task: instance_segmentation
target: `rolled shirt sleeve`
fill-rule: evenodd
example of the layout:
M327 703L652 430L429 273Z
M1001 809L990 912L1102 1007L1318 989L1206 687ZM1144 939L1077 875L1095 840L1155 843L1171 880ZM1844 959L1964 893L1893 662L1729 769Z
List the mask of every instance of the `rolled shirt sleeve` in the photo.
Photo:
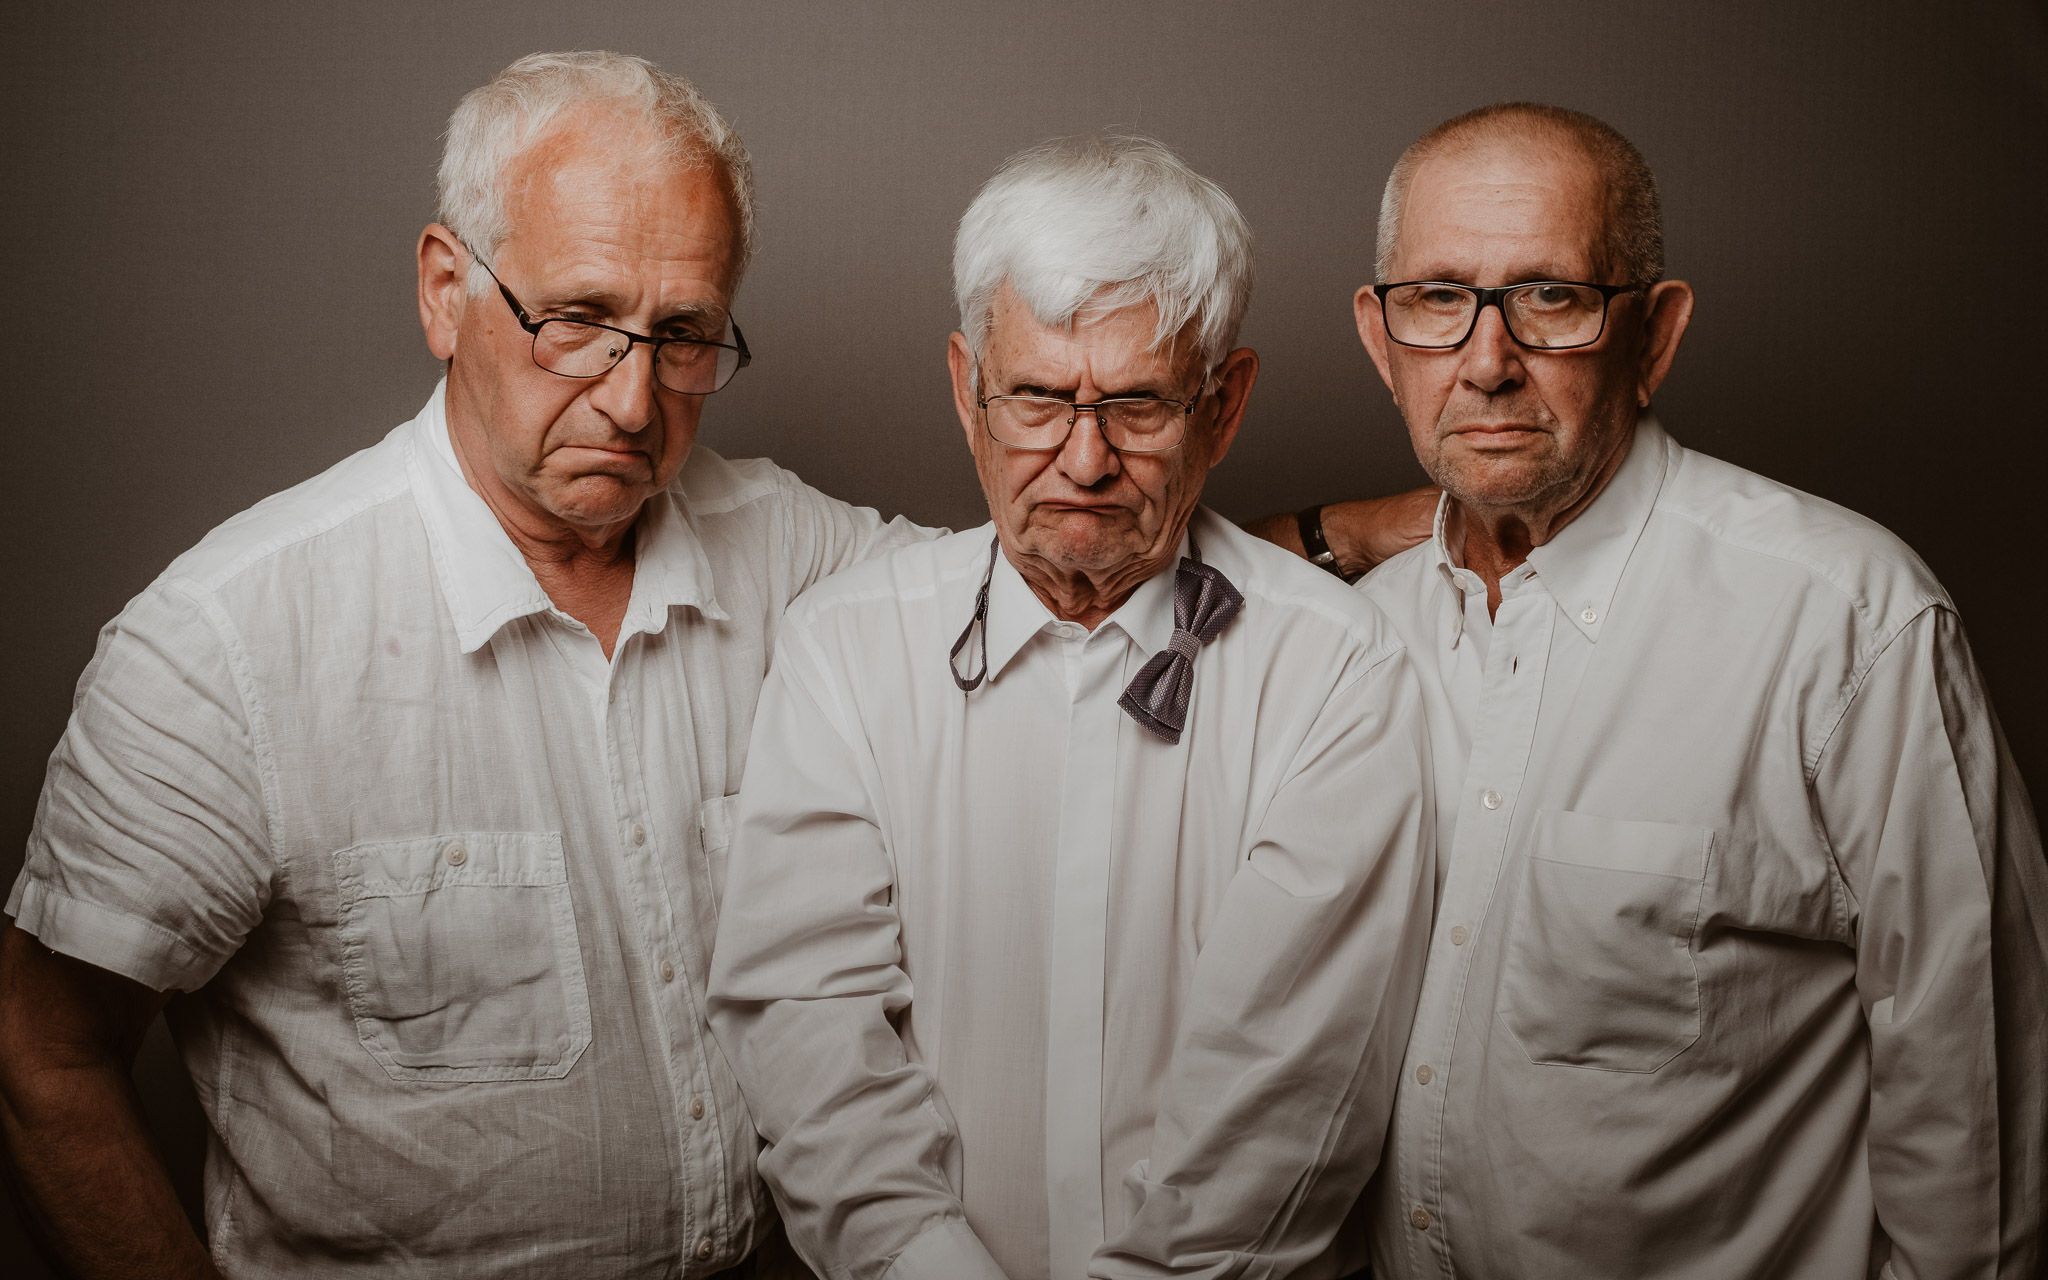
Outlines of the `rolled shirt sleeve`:
M1403 653L1384 658L1330 699L1262 820L1249 858L1233 880L1203 945L1156 1120L1152 1157L1126 1174L1129 1225L1097 1251L1089 1275L1107 1278L1170 1276L1283 1276L1323 1255L1378 1163L1427 952L1435 836L1428 750L1418 686Z
M908 1005L912 989L900 961L892 866L880 829L873 781L840 698L795 627L784 627L757 712L750 757L776 766L749 771L734 844L746 853L731 866L710 983L710 1014L768 1147L759 1161L800 1254L830 1280L1000 1280L1002 1273L968 1225L961 1202L958 1139L929 1070L909 1060L890 1018ZM832 1242L831 1256L814 1256L818 1241Z
M1936 605L1919 614L1873 659L1821 754L1813 781L1820 817L1854 904L1858 986L1870 1030L1871 1078L1868 1149L1877 1222L1892 1247L1888 1273L1905 1280L1936 1276L2033 1277L2041 1261L2043 1118L2048 1115L2048 1026L2040 994L2048 989L2048 875L2034 818L1955 616Z
M6 908L17 925L53 949L160 990L195 990L212 977L259 921L270 897L269 827L259 748L261 724L244 696L246 669L227 619L204 593L175 578L153 584L102 631L94 658L80 680L70 721L49 765L24 865Z

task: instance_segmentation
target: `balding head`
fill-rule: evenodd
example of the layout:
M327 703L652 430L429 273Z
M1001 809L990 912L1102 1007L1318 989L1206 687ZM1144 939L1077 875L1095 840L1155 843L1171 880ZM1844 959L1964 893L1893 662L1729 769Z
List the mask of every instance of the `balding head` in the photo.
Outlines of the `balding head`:
M1637 149L1616 130L1588 114L1543 104L1514 102L1482 107L1450 119L1427 132L1404 152L1391 172L1382 198L1376 248L1376 273L1381 282L1391 282L1403 206L1416 172L1434 160L1479 158L1495 150L1586 164L1604 206L1599 238L1604 281L1644 287L1662 278L1664 268L1660 202L1653 174Z

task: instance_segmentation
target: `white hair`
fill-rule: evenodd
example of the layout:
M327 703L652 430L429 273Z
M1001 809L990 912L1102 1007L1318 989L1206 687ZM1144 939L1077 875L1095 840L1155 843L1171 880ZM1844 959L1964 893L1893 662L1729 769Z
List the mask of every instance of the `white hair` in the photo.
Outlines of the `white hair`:
M1157 141L1136 135L1056 139L1025 150L1007 160L981 189L961 220L955 244L954 279L961 326L978 371L996 297L1005 284L1042 324L1065 328L1085 309L1100 314L1149 301L1158 309L1155 349L1194 322L1205 371L1212 371L1232 346L1248 305L1254 271L1250 226L1228 195Z
M572 109L594 105L644 123L650 150L619 157L633 168L709 162L724 174L741 237L734 279L743 274L754 248L754 198L750 157L737 133L689 81L668 73L643 58L606 51L535 53L519 59L462 98L451 118L438 175L439 220L474 251L493 258L509 232L503 178L513 159L547 135L550 125ZM489 278L474 272L468 282L472 295L488 290ZM623 145L631 131L621 130L615 146Z

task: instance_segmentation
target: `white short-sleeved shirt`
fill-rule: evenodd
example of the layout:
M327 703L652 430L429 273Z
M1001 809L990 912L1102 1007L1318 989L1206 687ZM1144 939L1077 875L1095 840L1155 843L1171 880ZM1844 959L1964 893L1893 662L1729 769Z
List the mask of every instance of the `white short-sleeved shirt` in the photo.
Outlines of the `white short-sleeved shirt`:
M1646 415L1617 474L1585 512L1505 577L1491 618L1484 581L1461 565L1441 507L1435 537L1373 571L1360 585L1403 636L1420 676L1436 762L1440 848L1436 927L1377 1196L1374 1274L1392 1280L1794 1277L1799 1280L2033 1275L2039 1259L2048 1049L2048 876L2035 823L1948 598L1917 557L1882 528L1839 507L1684 448Z
M9 915L52 948L158 988L183 990L168 1016L212 1126L205 1209L214 1256L229 1275L707 1275L747 1254L761 1213L752 1120L704 1021L704 994L729 817L775 626L787 602L814 579L918 532L825 497L766 461L730 462L700 447L637 524L635 584L613 656L552 603L456 464L438 390L421 414L374 446L229 521L180 558L104 629L48 775Z

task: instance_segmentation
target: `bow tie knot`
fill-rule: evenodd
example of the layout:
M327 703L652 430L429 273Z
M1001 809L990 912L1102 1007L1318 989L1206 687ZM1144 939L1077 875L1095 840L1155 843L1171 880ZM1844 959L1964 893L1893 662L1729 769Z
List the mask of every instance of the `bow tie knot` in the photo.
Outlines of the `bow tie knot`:
M1119 704L1139 725L1170 743L1180 741L1193 691L1194 661L1200 648L1221 633L1243 607L1243 597L1221 572L1201 562L1190 538L1190 556L1180 559L1175 580L1175 629L1166 647L1153 655L1140 669L1119 699Z

